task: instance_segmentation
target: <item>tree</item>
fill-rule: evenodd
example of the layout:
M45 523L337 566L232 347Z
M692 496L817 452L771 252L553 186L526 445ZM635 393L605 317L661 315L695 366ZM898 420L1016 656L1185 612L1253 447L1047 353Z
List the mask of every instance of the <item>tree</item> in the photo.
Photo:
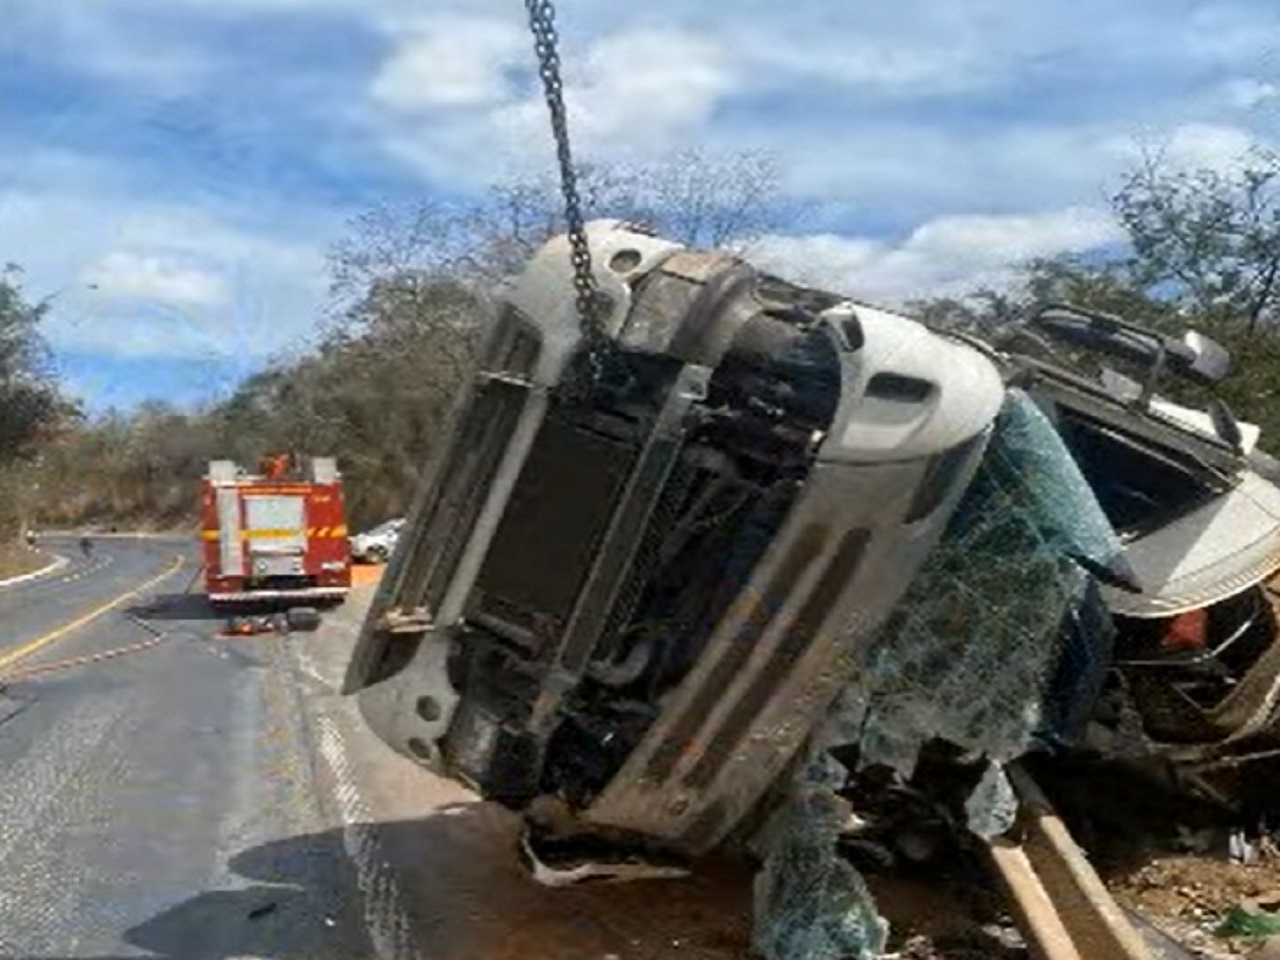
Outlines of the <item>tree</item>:
M248 465L277 450L337 456L346 479L351 522L359 527L405 510L458 388L474 367L476 348L492 314L495 285L520 268L538 246L563 229L562 201L554 179L538 178L502 185L475 203L426 202L373 208L354 220L349 235L330 252L331 297L324 334L314 352L277 362L245 381L228 399L205 411L180 411L158 404L88 422L46 457L42 488L45 515L63 522L177 523L194 519L197 483L208 459L229 458ZM777 175L770 160L758 155L716 157L690 152L662 164L631 167L588 164L579 173L586 215L645 222L664 234L691 244L739 249L768 226Z
M1160 391L1172 401L1202 408L1212 397L1224 402L1236 416L1261 428L1261 446L1274 451L1280 441L1280 331L1265 327L1251 334L1243 325L1214 315L1198 313L1143 288L1130 271L1131 264L1124 260L1092 263L1071 257L1039 261L1027 265L1019 284L1005 291L979 291L968 297L924 299L908 305L910 313L930 325L998 340L1035 307L1048 303L1068 303L1091 310L1117 315L1178 338L1191 328L1208 333L1229 349L1237 361L1237 370L1224 381L1209 388L1167 377ZM1069 349L1059 348L1055 356L1070 363L1085 360L1083 355L1074 356ZM1125 362L1114 358L1106 364L1132 376ZM1079 371L1089 370L1087 362Z
M30 458L34 453L42 433L53 424L64 411L62 402L48 369L46 349L37 329L48 308L47 303L34 304L27 300L21 288L21 270L11 264L0 272L0 464Z
M400 509L408 499L453 398L474 363L476 349L493 307L492 295L498 284L521 268L537 248L565 228L559 185L553 178L534 178L501 185L474 204L447 204L436 201L373 209L355 220L350 235L331 250L332 301L329 334L317 355L276 374L264 402L276 410L275 421L287 427L294 442L339 452L351 483L353 511L370 519ZM716 157L688 151L665 163L639 166L585 165L579 170L579 185L586 216L644 222L666 236L694 245L740 249L770 224L777 174L769 158L753 154Z
M774 159L766 154L750 152L717 157L695 150L687 150L666 164L648 168L643 174L641 196L650 209L650 214L664 235L690 246L704 246L745 252L755 240L775 224L775 201L780 187L780 172Z
M1185 310L1226 319L1239 318L1251 335L1265 322L1275 320L1280 302L1280 157L1259 150L1243 157L1235 170L1183 169L1171 165L1158 155L1150 155L1128 175L1114 199L1115 210L1130 237L1136 281L1146 290L1159 290Z
M448 278L487 289L517 271L540 245L564 229L564 211L559 182L550 175L515 180L495 187L479 203L447 204L430 200L399 207L379 206L356 218L350 235L331 251L333 289L340 314L378 280L409 274ZM770 156L754 152L718 155L688 149L662 162L643 164L582 164L577 172L579 191L587 218L612 218L648 224L662 235L688 245L743 250L774 223L780 172Z
M0 271L0 538L9 539L28 523L37 489L38 451L59 424L75 413L60 395L48 367L46 350L39 333L39 324L48 309L48 303L31 303L22 290L20 268L10 265Z

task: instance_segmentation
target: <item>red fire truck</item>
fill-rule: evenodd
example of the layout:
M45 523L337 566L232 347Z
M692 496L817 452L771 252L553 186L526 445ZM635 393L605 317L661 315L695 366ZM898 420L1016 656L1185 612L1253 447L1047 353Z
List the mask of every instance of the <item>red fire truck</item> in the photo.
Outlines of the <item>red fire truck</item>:
M230 461L211 461L202 486L202 532L206 589L211 603L218 606L266 602L283 604L341 602L350 589L351 575L342 481L334 459L325 457L297 458L286 455L266 459L257 473L249 473Z

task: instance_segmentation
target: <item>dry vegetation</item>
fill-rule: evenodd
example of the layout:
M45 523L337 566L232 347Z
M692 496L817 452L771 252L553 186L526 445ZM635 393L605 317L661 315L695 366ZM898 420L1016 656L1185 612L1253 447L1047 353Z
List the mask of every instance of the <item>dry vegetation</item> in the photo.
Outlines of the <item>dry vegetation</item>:
M42 568L49 562L47 557L40 552L28 549L23 545L15 543L0 543L0 581L36 572Z
M509 184L473 206L421 204L368 211L330 253L331 296L318 348L303 356L278 362L244 382L228 400L203 410L180 410L158 403L89 420L70 418L38 376L32 332L45 306L24 306L12 273L0 287L0 373L0 380L32 415L15 426L0 420L0 539L14 535L33 507L42 526L91 524L180 527L192 522L195 484L209 458L231 458L251 463L268 451L336 454L347 478L353 524L366 525L403 510L483 328L496 286L562 225L554 183ZM989 332L1037 301L1064 300L1125 314L1178 333L1193 325L1225 342L1242 361L1240 374L1224 385L1223 396L1236 413L1263 426L1265 443L1280 436L1280 340L1276 324L1280 295L1280 202L1275 185L1280 163L1269 157L1251 157L1237 176L1163 169L1154 161L1136 169L1113 203L1131 244L1110 258L1028 263L1018 289L915 302L911 309L933 324ZM582 171L582 194L591 214L643 222L685 243L741 249L773 223L778 176L766 157L682 155L667 164L641 169L593 168ZM63 427L50 441L49 423Z
M361 527L402 511L461 379L468 372L497 285L560 227L559 198L551 182L516 183L496 190L481 204L460 208L424 203L402 208L376 208L358 219L330 255L331 301L319 347L303 357L279 362L243 383L227 401L197 412L149 402L133 412L84 421L43 450L39 472L39 520L45 526L101 525L178 527L193 522L196 484L209 459L228 458L251 464L272 450L337 455L346 479L352 523ZM776 176L768 159L751 155L713 158L687 154L658 167L584 170L582 187L589 207L634 221L643 221L691 244L729 246L746 242L767 224Z

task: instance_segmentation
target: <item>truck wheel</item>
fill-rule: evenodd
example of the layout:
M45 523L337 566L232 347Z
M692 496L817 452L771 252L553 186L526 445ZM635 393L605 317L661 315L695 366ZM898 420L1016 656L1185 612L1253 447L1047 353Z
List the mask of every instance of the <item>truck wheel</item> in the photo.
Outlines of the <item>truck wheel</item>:
M366 556L369 561L375 564L382 564L387 562L389 554L387 548L381 545L373 545L368 548L366 552Z
M292 631L314 631L321 625L322 619L319 610L314 607L292 607L286 613L288 627Z

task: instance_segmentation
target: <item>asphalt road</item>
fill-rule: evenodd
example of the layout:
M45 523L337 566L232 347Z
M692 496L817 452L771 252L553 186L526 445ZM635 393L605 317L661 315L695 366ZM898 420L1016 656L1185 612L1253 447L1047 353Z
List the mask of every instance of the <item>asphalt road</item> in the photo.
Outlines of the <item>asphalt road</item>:
M48 546L74 559L64 570L41 580L0 588L0 943L0 958L170 957L191 959L244 957L360 957L370 955L345 859L332 849L292 839L322 835L327 824L313 777L312 751L298 705L299 690L282 638L224 641L199 599L182 595L197 573L195 549L181 541L100 539L86 560L73 540ZM149 642L136 653L4 683L11 673Z
M515 861L517 819L395 755L367 731L351 700L336 693L371 587L359 592L315 634L226 640L198 597L184 594L197 572L194 548L179 541L102 539L87 561L70 541L53 546L73 561L52 577L0 589L0 960L155 957L177 960L364 960L661 960L745 960L750 934L751 873L737 863L707 864L686 882L595 886L555 891L533 885ZM13 672L68 662L81 664L5 683ZM900 929L909 930L920 909L904 900ZM83 659L137 645L136 652L94 663Z

